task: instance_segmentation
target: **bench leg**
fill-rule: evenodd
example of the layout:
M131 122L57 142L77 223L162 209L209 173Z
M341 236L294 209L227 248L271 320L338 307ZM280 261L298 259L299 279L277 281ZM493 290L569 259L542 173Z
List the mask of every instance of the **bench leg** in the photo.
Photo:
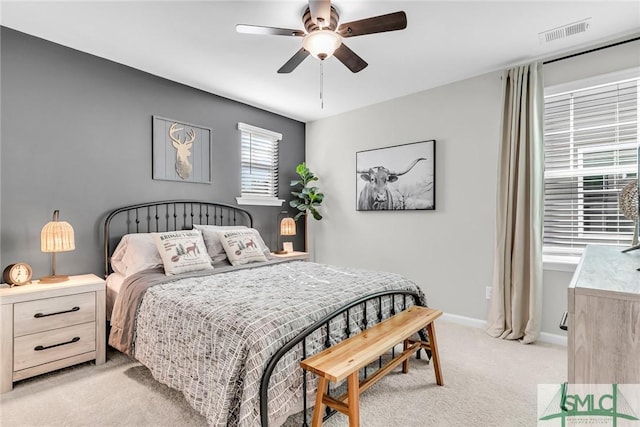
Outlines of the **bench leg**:
M403 374L404 372L405 374L409 372L409 360L407 359L403 361L402 370ZM410 345L409 339L405 339L404 342L403 347L403 349L405 352Z
M437 385L443 385L443 381L440 362L438 349L437 344L434 322L431 322L427 327L429 338L429 345L432 353L432 357L433 363L436 379Z
M328 381L325 377L319 377L316 398L316 400L312 422L312 427L321 427L323 420L324 406L323 399L327 389Z
M359 386L359 375L358 370L348 376L348 407L349 423L349 427L360 427L359 416L359 397L360 393Z

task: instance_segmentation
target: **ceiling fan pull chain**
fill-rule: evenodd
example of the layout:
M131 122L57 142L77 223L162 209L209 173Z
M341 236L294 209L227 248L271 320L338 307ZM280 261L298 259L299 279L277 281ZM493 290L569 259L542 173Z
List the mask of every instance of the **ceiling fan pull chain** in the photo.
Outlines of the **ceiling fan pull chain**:
M322 110L324 106L323 91L323 61L320 61L320 96L321 104L321 108Z

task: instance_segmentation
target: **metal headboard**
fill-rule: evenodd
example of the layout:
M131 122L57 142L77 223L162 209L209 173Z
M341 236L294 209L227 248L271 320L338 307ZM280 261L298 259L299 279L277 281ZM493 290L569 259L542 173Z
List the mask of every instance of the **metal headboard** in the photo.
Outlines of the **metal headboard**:
M249 212L235 206L219 203L189 200L171 200L143 203L122 207L111 211L106 217L104 227L104 259L105 277L111 272L110 263L110 258L118 242L124 234L173 231L193 228L193 224L217 225L238 225L253 226L253 218Z

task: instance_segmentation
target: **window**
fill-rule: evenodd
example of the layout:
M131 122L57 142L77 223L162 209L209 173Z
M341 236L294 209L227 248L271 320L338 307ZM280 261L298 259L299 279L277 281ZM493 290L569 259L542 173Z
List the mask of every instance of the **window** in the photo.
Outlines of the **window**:
M237 198L238 204L257 205L281 205L283 201L278 199L278 141L282 139L282 134L242 123L238 123L238 128L241 132L241 197Z
M618 207L618 199L621 189L630 182L637 179L639 122L638 117L640 74L636 69L632 77L618 78L612 81L584 84L580 87L550 89L545 92L544 121L545 184L544 233L544 252L546 260L559 256L568 259L579 257L587 244L629 245L632 239L634 226L633 222L623 216Z

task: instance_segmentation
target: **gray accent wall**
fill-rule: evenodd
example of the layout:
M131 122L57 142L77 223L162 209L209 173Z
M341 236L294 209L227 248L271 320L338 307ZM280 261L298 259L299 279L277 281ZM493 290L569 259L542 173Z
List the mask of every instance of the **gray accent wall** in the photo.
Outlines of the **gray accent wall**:
M208 93L97 57L2 27L0 35L1 53L0 232L0 267L20 260L32 264L35 278L50 273L50 255L40 252L40 231L55 209L60 209L60 219L70 222L75 231L76 251L57 255L57 274L102 273L102 222L109 211L120 206L155 200L192 199L236 204L235 197L240 195L240 135L236 123L243 122L282 133L284 138L280 143L280 198L291 200L289 182L295 178L295 166L305 160L305 124L279 115ZM152 115L166 117L212 129L212 184L203 184L152 180ZM289 209L286 202L283 207L246 207L254 216L255 224L269 246L275 247L277 217L282 208ZM293 238L295 250L303 250L304 225L300 220L298 234Z

